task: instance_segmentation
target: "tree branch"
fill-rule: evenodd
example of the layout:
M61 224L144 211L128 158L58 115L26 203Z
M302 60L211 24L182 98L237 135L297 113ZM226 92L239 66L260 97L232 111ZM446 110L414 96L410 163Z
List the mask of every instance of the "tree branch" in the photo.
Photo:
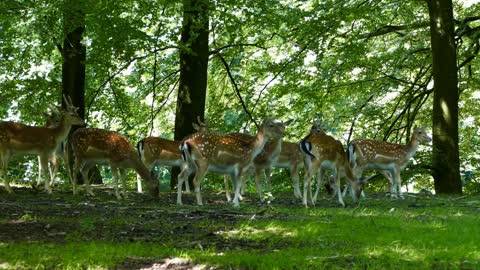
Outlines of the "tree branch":
M169 49L174 49L172 48L178 49L178 46L167 46L155 49L144 55L135 57L132 58L128 61L115 72L106 79L95 91L92 98L89 103L86 109L86 122L88 122L89 112L93 104L101 89L105 87L105 85L106 85L131 64L136 61L144 59L148 57L152 54Z
M350 128L349 135L347 141L347 145L349 144L353 133L354 128L356 121L358 118L360 113L369 102L373 99L374 95L371 95L362 105L357 111L357 114L353 120Z
M257 123L250 112L249 112L243 99L240 93L237 85L236 82L231 73L229 65L220 53L216 53L216 54L220 59L224 66L230 79L236 93L237 97L238 97L243 109L247 114L252 122L256 125L257 129L259 127Z
M244 47L248 46L260 48L264 50L266 50L266 48L258 44L254 43L241 43L239 44L232 44L226 45L217 49L213 50L209 52L209 55L217 54L221 52L223 50L234 47Z

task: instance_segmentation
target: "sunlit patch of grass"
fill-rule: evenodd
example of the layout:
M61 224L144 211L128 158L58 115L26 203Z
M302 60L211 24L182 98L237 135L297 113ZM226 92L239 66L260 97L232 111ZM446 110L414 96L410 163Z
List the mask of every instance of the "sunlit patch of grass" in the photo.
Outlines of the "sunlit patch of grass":
M240 228L229 230L222 230L215 232L215 234L222 235L226 237L238 238L251 239L260 239L274 237L272 236L286 238L297 236L295 231L291 231L287 229L277 225L273 223L271 223L261 228L257 228L250 225L249 224L240 226Z
M110 202L109 198L98 198L94 200L70 199L69 195L60 201L59 206L49 213L48 197L43 205L36 205L29 200L28 208L22 208L17 214L0 219L0 224L13 231L16 227L9 222L37 223L41 229L50 223L52 232L66 232L65 236L51 240L46 237L33 241L24 238L16 242L0 243L0 269L34 268L61 269L110 269L132 258L145 258L154 262L167 258L185 258L202 265L217 266L222 269L234 268L247 269L463 269L480 269L480 216L476 206L464 205L458 207L447 198L414 200L366 200L357 206L341 208L324 201L315 207L306 209L301 206L281 205L268 206L244 203L240 209L232 209L230 205L182 206L160 205L156 202L128 204L131 202ZM62 204L72 205L75 214ZM21 198L15 198L16 204L21 205ZM82 205L83 201L97 206Z

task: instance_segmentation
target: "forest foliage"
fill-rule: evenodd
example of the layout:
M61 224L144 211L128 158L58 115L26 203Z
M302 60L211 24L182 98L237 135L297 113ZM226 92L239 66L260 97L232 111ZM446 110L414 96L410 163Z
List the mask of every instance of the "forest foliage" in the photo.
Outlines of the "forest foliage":
M287 129L287 140L298 141L307 133L312 119L322 113L326 131L346 143L354 138L364 137L406 143L414 125L431 127L433 89L428 10L425 1L369 0L314 1L270 0L260 1L226 0L210 2L210 56L209 60L206 117L212 129L220 133L240 131L252 132L256 129L238 100L238 92L256 121L268 116L296 121ZM133 143L148 135L172 138L179 77L179 43L182 20L182 1L158 1L140 0L94 1L87 0L84 42L87 48L86 73L86 114L88 125L118 131L127 135ZM49 105L61 101L62 77L62 58L56 44L63 39L62 0L13 0L0 2L0 118L40 125L45 121L42 115ZM454 1L460 99L459 104L460 168L467 193L480 191L479 163L480 79L480 62L477 56L480 49L480 4L467 1ZM415 160L403 175L403 179L426 172L431 160L431 148L427 146L420 148ZM418 176L418 186L432 188L432 178ZM230 79L220 57L225 59L232 74ZM238 90L232 84L233 77Z

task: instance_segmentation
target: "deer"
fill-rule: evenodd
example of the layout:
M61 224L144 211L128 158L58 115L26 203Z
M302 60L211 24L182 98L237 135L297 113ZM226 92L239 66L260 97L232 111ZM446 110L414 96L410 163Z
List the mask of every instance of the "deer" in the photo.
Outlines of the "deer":
M114 180L114 190L116 198L120 199L127 196L126 189L126 168L133 168L142 178L146 182L148 191L152 196L157 197L159 193L158 181L152 177L149 170L142 162L134 146L130 143L126 137L116 132L102 129L90 128L82 128L77 130L71 135L70 143L75 159L73 168L72 183L73 195L77 194L77 190L76 175L80 172L85 182L85 191L87 195L95 196L90 186L88 171L97 164L102 165L106 164L110 166ZM122 192L120 193L118 187L119 178L122 182Z
M278 158L273 165L274 168L285 168L289 170L291 179L292 179L294 190L294 195L297 199L302 197L300 190L299 181L299 170L304 167L304 165L302 153L299 148L297 143L289 142L283 142L282 149ZM270 181L270 177L266 178L267 183L267 187L271 186L268 182ZM266 174L268 177L270 173L269 169L266 169Z
M59 164L59 160L65 163L66 159L66 153L65 149L67 137L65 141L61 141L53 155L49 158L48 163L49 167L50 179L51 179L50 186L53 186L55 181L56 173L58 170ZM60 111L61 107L50 106L50 113L43 113L46 120L46 124L44 126L49 128L58 126L61 119L61 115ZM38 167L37 186L40 185L42 173L42 170L40 157L38 157L38 162L39 166ZM65 166L68 175L70 175L69 166Z
M361 183L356 181L346 153L342 143L334 138L326 134L321 128L318 123L313 122L311 133L299 142L299 146L303 154L306 173L305 172L303 187L303 204L308 208L308 200L310 197L311 205L315 205L319 191L322 185L323 175L326 169L332 170L335 184L334 187L340 204L345 207L344 201L340 191L340 177L344 176L352 187L353 191L351 194L355 203L357 201L362 189ZM310 184L312 176L317 174L317 187L313 198Z
M265 148L266 150L260 154L264 157L258 158L260 157L255 158L254 163L255 181L256 179L257 190L260 190L262 173L264 171L266 186L267 190L271 192L271 186L270 182L271 176L271 168L285 168L289 169L291 177L293 181L294 191L294 196L301 199L301 195L299 185L299 171L303 166L303 157L296 143L282 141L279 153L277 153L279 146L275 146L276 143L279 144L278 142L269 142ZM225 176L225 188L227 201L231 201L231 198L229 190L229 179ZM246 183L246 179L243 178L240 194L242 196ZM263 199L261 191L259 191L260 199ZM241 196L238 198L242 199Z
M188 164L182 159L180 148L181 141L175 141L158 137L154 137L150 136L143 139L137 143L137 150L140 158L149 171L152 171L153 167L158 165L161 166L167 166L171 167L173 166L180 167L180 170ZM198 132L209 132L208 125L201 121L200 117L197 117L197 123L192 123L193 128ZM143 192L140 177L137 180L137 184L138 192ZM187 192L191 192L187 180L185 183Z
M208 133L196 133L188 136L182 141L181 148L182 156L189 164L180 172L179 177L177 193L177 204L182 206L181 191L181 186L191 173L196 172L193 180L197 203L199 205L203 205L200 190L200 185L207 171L210 171L223 174L228 174L232 177L235 188L235 193L233 203L233 207L239 207L240 180L243 173L253 165L253 161L261 152L270 138L275 139L281 139L284 135L285 128L284 123L275 122L272 118L266 118L258 128L255 139L249 142L237 139L231 136L220 135Z
M262 174L265 174L267 190L271 191L270 180L270 168L276 163L280 156L282 149L282 138L273 138L267 143L262 151L254 158L253 163L253 168L254 174L257 190L259 194L260 200L263 201L262 180L261 182ZM241 141L245 143L251 143L255 138L253 136L241 133L231 133L226 135L228 137L232 137ZM226 175L224 180L227 202L231 200L229 189L229 182ZM246 179L244 177L242 182L241 180L241 195L246 183L245 184ZM283 126L287 126L294 120L289 120L285 122L282 122Z
M359 182L364 170L371 169L380 171L388 180L390 184L390 194L392 198L403 197L401 189L401 178L400 173L405 168L409 161L415 154L419 145L430 142L431 138L425 133L426 127L420 128L415 127L409 142L405 145L369 139L356 139L349 143L348 152L349 161L354 172L356 178Z
M50 184L52 180L48 170L48 163L61 143L66 139L73 125L84 125L84 121L79 116L77 112L78 108L73 105L71 99L63 96L64 100L67 105L66 109L61 109L61 119L58 125L49 127L31 126L15 122L7 121L0 122L0 178L3 178L6 191L9 193L13 192L9 184L9 180L7 176L7 169L9 160L12 155L35 155L39 156L41 169L45 178L45 191L50 194L53 193Z

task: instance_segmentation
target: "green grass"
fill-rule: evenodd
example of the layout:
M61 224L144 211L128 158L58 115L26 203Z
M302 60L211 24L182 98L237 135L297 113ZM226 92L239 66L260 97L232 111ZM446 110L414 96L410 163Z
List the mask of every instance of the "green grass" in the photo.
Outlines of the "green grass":
M244 203L241 209L235 210L230 205L214 203L201 207L191 205L180 207L172 206L173 195L161 202L137 201L137 197L117 203L107 196L91 199L93 206L83 206L84 199L63 196L61 205L57 207L47 202L57 202L59 197L42 195L27 195L3 198L0 205L16 206L0 218L1 228L14 231L19 224L37 229L49 225L44 231L30 232L36 236L31 239L28 234L7 240L0 239L0 268L14 269L109 269L118 267L128 260L149 262L150 266L166 258L187 258L194 264L202 264L223 269L453 269L480 269L480 197L466 197L458 199L453 197L410 198L394 201L380 197L364 200L358 205L340 209L332 199L324 199L314 208L304 209L299 203L289 204L282 203L282 198L288 198L289 194L278 196L271 206L259 205L255 201ZM41 234L52 231L65 233L51 239ZM37 197L42 203L38 205L32 203Z

